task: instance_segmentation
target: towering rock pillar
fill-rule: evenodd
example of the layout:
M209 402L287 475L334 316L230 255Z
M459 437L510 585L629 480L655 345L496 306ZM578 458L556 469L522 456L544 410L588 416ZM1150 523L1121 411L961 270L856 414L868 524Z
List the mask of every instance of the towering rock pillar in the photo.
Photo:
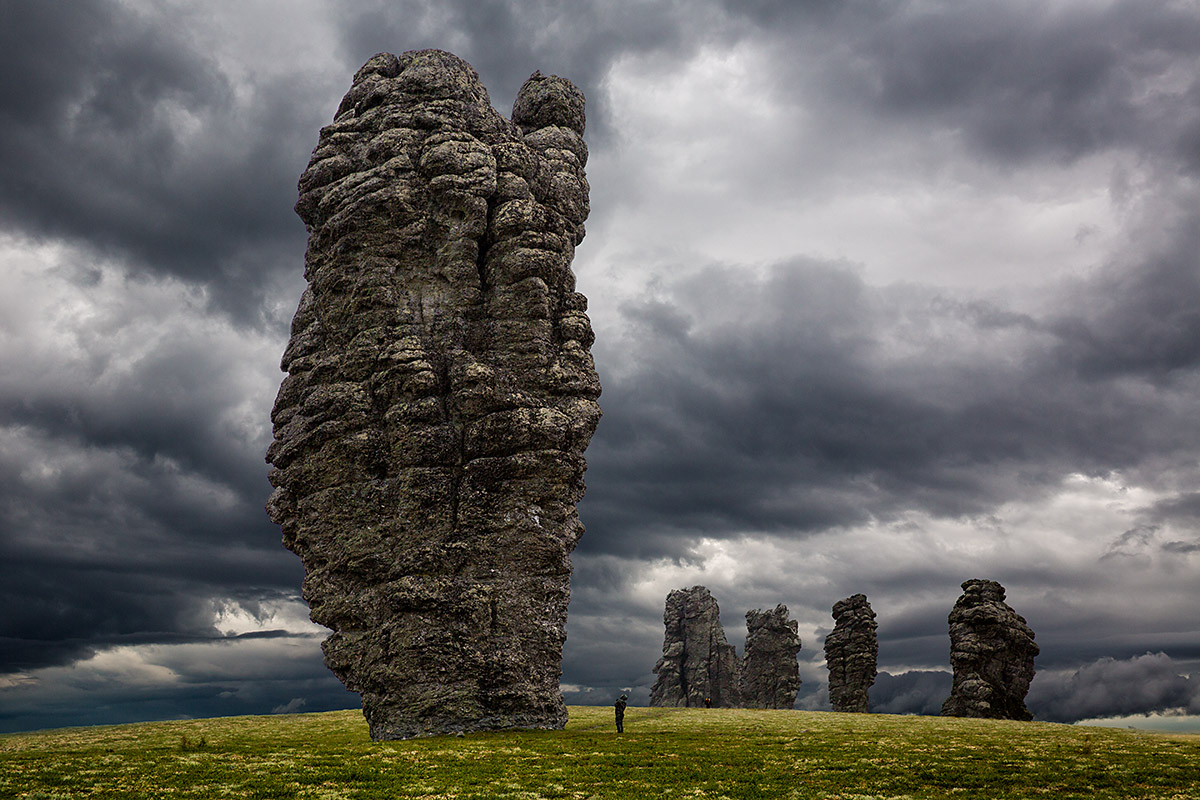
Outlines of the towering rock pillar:
M302 175L297 210L309 232L304 291L281 366L287 373L274 406L270 514L306 567L304 590L314 620L334 631L323 645L327 666L361 698L372 738L387 739L475 730L562 727L567 719L559 684L573 549L583 531L575 508L584 491L584 451L598 422L600 385L588 350L594 338L570 265L588 213L583 96L569 81L536 73L521 87L510 122L494 110L474 68L447 52L430 50L373 56L359 71Z
M971 579L961 585L964 590L948 617L953 675L952 695L943 704L941 715L1019 720L1033 719L1023 702L1035 673L1034 660L1039 652L1033 632L1022 617L1004 602L1005 590L997 581Z
M829 678L829 693L833 711L866 713L869 709L869 690L875 681L878 651L875 615L865 595L857 594L837 602L831 610L836 624L833 630L826 638L824 647Z
M797 658L801 645L797 622L790 619L786 605L780 604L772 611L750 610L746 615L748 633L743 660L741 698L743 706L751 708L793 708L801 682Z
M740 705L741 665L733 646L728 644L719 617L719 606L705 586L695 586L690 589L671 591L667 596L664 613L665 632L663 654L654 667L657 678L651 692L650 705L703 707L708 697L715 707L736 707Z

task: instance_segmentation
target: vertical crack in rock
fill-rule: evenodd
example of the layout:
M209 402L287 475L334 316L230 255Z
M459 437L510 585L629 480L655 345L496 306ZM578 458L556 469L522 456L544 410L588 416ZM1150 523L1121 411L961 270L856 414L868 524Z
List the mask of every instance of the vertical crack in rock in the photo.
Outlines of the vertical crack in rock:
M267 510L306 569L304 592L314 620L334 631L323 645L327 666L351 689L360 693L372 738L384 739L485 729L562 728L567 717L559 687L573 548L583 531L575 508L584 491L584 451L599 419L599 383L589 351L594 337L570 265L588 214L583 95L568 81L535 73L518 93L510 122L494 111L474 69L450 53L430 50L374 56L359 70L300 179L297 209L309 232L304 291L281 365L286 372L272 414L276 438L268 453L274 491Z
M942 715L1017 720L1031 720L1032 716L1025 706L1024 700L1035 673L1034 660L1040 651L1034 640L1034 634L1023 618L1004 602L1005 590L997 581L974 579L962 583L963 592L948 617L953 675L952 693L942 706Z
M741 699L744 706L751 708L793 708L801 682L797 657L802 645L798 632L798 623L790 618L786 605L780 604L770 611L752 610L747 612L746 618L748 634L743 658Z
M665 631L663 653L653 669L658 678L651 690L650 705L704 707L706 697L717 707L736 707L740 705L741 664L732 645L728 644L720 622L717 602L704 586L695 586L690 589L671 591L667 597L664 612Z
M827 635L824 646L827 668L829 672L829 694L833 711L865 713L869 711L869 690L876 678L878 648L875 615L864 594L857 594L836 603L832 609L835 625L833 631Z

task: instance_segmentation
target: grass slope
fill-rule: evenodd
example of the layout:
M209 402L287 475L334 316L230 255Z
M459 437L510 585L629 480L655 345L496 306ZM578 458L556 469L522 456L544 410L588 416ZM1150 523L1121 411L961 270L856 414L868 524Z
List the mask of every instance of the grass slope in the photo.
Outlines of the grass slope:
M360 712L224 718L61 730L0 736L0 798L315 798L726 798L1090 798L1200 798L1200 737L1034 723L767 710L629 708L625 735L616 735L610 708L572 707L566 731L494 733L373 744Z

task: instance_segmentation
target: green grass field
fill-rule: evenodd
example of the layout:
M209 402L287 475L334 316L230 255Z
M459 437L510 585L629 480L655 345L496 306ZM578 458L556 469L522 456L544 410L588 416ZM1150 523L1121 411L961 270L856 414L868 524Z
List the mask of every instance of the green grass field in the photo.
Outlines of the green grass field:
M0 798L311 798L321 800L348 798L763 798L1116 798L1200 798L1200 737L1036 723L761 710L629 708L624 735L616 735L610 708L572 707L566 731L491 733L380 743L371 742L360 711L226 718L73 729L0 736Z

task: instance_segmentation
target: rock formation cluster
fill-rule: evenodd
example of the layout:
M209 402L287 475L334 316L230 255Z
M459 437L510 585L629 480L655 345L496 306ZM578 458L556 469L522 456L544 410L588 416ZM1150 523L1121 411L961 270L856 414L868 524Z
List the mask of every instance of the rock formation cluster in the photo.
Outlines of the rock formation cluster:
M1017 720L1031 720L1032 716L1023 703L1034 675L1034 658L1040 653L1032 631L1023 618L1004 602L1006 590L996 581L973 579L962 583L963 592L949 615L953 684L950 697L943 704L942 715Z
M704 707L706 698L716 707L736 707L740 705L741 664L732 645L728 644L720 621L718 604L705 586L694 586L689 589L672 590L667 596L664 612L665 635L662 656L653 668L657 678L650 695L650 706L675 706Z
M742 669L741 697L743 706L753 708L793 708L801 682L797 658L801 645L797 622L789 619L788 607L780 603L771 611L753 610L746 612L747 634Z
M304 290L281 366L287 373L274 404L270 515L306 568L304 591L314 620L334 631L323 645L326 664L350 689L360 693L372 738L387 739L476 730L562 727L567 719L559 684L573 549L583 531L575 508L584 491L584 451L598 422L600 386L589 351L594 336L570 266L588 214L584 97L569 81L536 73L521 87L509 121L494 110L474 68L449 53L429 50L374 56L359 70L300 179L297 211L309 231Z
M869 689L875 682L878 650L875 615L865 595L857 594L836 603L831 610L836 624L833 630L826 638L824 647L829 678L829 696L833 711L865 713L869 711Z
M716 707L793 708L801 685L797 657L801 647L797 622L788 619L788 608L781 604L771 611L753 610L746 613L748 633L744 659L739 659L733 646L727 644L715 600L703 585L669 592L664 612L665 630L663 654L653 668L657 678L650 695L650 706L704 706L707 698ZM951 695L942 705L942 715L1021 720L1033 718L1023 703L1034 675L1034 658L1040 653L1026 620L1004 603L1005 589L996 581L973 579L962 583L963 593L949 615L953 684ZM835 625L824 643L830 700L834 712L869 712L869 690L876 680L878 648L876 616L865 595L857 594L837 602L832 609Z
M788 619L788 608L781 604L771 611L753 610L746 613L748 633L744 660L738 657L734 646L728 644L720 621L718 604L705 586L695 586L689 589L674 590L668 594L664 611L665 632L663 654L653 668L657 678L651 691L650 706L704 707L709 699L714 707L793 708L800 684L797 654L801 647L797 622Z

